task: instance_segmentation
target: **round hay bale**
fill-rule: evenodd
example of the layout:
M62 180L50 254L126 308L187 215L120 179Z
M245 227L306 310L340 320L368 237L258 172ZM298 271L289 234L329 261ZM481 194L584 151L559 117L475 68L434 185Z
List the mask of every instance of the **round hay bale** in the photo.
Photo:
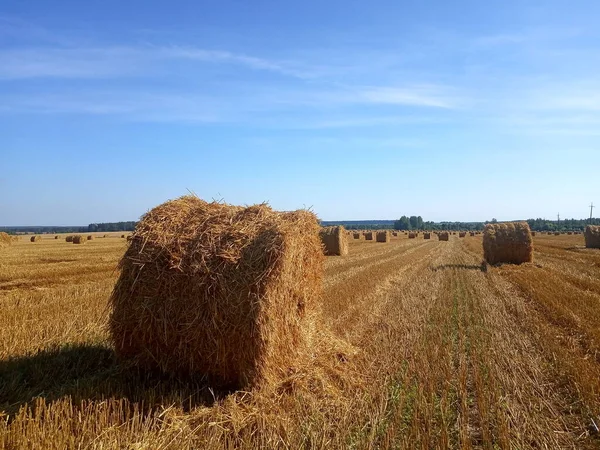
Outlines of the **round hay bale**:
M72 243L73 241L73 237L72 235L68 235L67 237L66 235L65 241L68 242Z
M475 236L475 232L469 232L469 235L470 237L474 237Z
M449 241L449 232L445 231L438 233L438 240L441 241Z
M372 232L364 232L365 240L374 240L374 233Z
M353 233L353 239L358 240L360 240L362 238L362 234L360 233Z
M510 223L490 224L486 225L483 238L484 258L491 265L502 263L520 264L533 261L533 242L529 225L525 222Z
M408 234L408 238L411 239L415 239L417 237L417 233L411 232Z
M143 369L158 370L184 376L206 376L211 383L236 388L248 388L280 381L308 354L311 346L311 331L321 294L324 258L317 217L309 211L277 212L263 204L245 208L212 202L208 203L194 196L185 196L158 206L146 213L137 225L120 264L121 273L111 296L109 326L111 337L118 359L127 360Z
M74 235L72 238L72 243L75 244L83 244L87 241L86 240L82 235Z
M596 226L588 225L585 230L584 235L586 248L595 248L600 249L600 226Z
M0 232L0 248L3 247L8 246L12 244L13 240L9 234L5 232Z
M57 234L54 238L55 240L58 239L59 239L59 237Z
M94 236L92 235L88 235L87 238L88 242L89 240L93 240L94 238Z
M533 237L537 236L536 235L536 232L535 231L531 231L532 238Z
M391 236L389 231L388 230L385 230L381 231L377 231L376 234L376 242L385 243L387 243L391 241Z
M423 234L423 238L426 240L431 239L431 234L430 232L426 232Z
M346 256L348 253L348 244L346 231L343 226L333 226L321 228L319 235L322 243L324 254L328 256Z
M30 241L31 242L36 242L41 240L41 236L31 236Z
M121 238L126 238L126 236L127 235L123 234L122 233Z
M459 238L465 238L466 236L466 232L459 232Z

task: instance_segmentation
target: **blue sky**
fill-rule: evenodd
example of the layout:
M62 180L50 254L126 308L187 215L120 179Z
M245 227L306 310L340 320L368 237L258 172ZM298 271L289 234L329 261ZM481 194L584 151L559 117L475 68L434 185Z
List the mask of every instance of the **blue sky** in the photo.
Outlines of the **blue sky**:
M507 220L532 217L586 217L591 200L600 205L600 3L596 1L435 1L413 2L383 1L235 1L30 1L4 0L0 10L0 225L64 225L136 219L152 206L192 191L202 197L241 205L267 201L276 209L311 207L323 220L386 219L415 214L427 220Z

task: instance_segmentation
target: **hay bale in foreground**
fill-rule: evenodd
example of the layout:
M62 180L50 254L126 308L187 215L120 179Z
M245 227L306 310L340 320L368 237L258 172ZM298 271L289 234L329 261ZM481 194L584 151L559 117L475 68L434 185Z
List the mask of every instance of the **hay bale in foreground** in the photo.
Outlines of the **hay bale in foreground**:
M387 230L383 230L385 231L380 231L376 232L376 242L387 243L391 241L391 239L390 232Z
M74 235L72 238L72 243L75 244L83 244L87 241L86 240L82 235Z
M372 232L364 232L365 240L374 240L374 233Z
M441 241L449 241L449 232L445 231L444 232L440 232L438 235L438 240Z
M425 234L424 232L423 238L426 239L430 239L431 237L431 233L427 232Z
M31 242L36 242L41 240L41 236L31 236L30 241Z
M66 235L65 241L68 242L72 243L73 241L73 237L72 235L68 235L67 237Z
M332 226L323 228L318 232L322 243L324 254L330 256L346 256L348 253L348 244L346 231L343 226Z
M586 248L595 248L600 249L600 226L596 226L588 225L584 231L584 235Z
M519 264L533 261L533 242L529 225L525 222L514 222L510 223L489 224L485 227L483 239L484 259L491 265L503 263Z
M311 331L321 294L324 258L317 217L309 211L277 212L263 204L245 208L217 203L208 203L194 196L185 196L158 206L146 213L136 227L120 265L121 273L110 299L110 333L118 359L128 360L143 369L154 369L185 376L207 376L211 383L232 388L247 388L272 384L288 376L293 368L301 364L311 345Z
M93 240L94 238L94 236L92 235L88 235L87 238L88 242L89 240Z
M415 239L417 235L416 233L412 232L411 231L408 235L408 238L411 239Z

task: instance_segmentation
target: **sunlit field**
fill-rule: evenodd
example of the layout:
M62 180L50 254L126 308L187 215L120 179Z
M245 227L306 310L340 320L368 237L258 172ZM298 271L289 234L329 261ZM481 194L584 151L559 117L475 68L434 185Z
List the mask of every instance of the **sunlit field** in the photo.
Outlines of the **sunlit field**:
M0 250L0 448L66 449L71 448L338 448L508 448L587 449L600 448L600 320L600 250L586 249L582 235L536 236L534 263L494 267L482 265L482 236L451 237L448 242L399 235L387 243L351 239L348 257L327 257L321 310L331 341L318 343L312 361L276 388L246 392L217 390L202 380L173 379L153 373L140 373L117 362L107 336L108 300L119 273L116 266L128 243L119 233L100 233L82 245L66 243L65 236L45 235L36 243L26 237Z

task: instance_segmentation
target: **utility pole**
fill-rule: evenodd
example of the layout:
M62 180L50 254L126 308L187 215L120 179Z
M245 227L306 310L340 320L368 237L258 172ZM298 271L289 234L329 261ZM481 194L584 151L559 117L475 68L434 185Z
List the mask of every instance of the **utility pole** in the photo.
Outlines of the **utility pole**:
M560 213L558 213L557 216L557 229L561 228L560 227Z
M590 225L592 222L593 214L593 210L595 206L593 205L595 204L591 203L590 208Z

